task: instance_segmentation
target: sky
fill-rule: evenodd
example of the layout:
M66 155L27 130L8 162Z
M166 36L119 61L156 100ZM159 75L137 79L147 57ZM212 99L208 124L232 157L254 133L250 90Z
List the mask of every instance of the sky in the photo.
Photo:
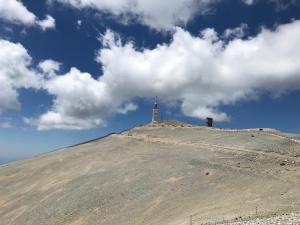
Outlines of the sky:
M174 119L199 125L203 124L206 117L213 117L217 127L236 128L271 127L285 132L300 133L300 1L294 0L174 0L170 1L152 0L46 0L39 1L24 0L0 0L0 164L26 158L51 151L99 137L111 132L118 132L142 124L150 122L154 97L158 96L161 119Z

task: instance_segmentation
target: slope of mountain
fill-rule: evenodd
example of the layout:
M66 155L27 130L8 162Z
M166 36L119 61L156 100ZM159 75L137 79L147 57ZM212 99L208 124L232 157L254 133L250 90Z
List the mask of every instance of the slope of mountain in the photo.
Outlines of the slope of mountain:
M77 225L86 224L121 225L172 225L199 224L211 221L221 221L225 219L243 218L295 212L300 211L300 136L283 133L270 129L230 130L195 126L174 121L154 125L148 124L118 134L114 134L86 143L13 163L0 166L0 225L70 224Z

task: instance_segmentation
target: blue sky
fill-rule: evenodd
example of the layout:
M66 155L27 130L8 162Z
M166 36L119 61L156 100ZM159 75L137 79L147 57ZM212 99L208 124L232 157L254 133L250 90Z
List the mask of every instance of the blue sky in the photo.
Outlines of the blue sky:
M150 121L153 97L159 95L161 117L168 119L176 119L196 124L203 124L203 119L209 115L216 119L216 126L230 128L269 127L289 132L300 133L300 89L300 2L293 0L229 0L177 0L173 1L143 0L121 0L117 1L103 0L53 0L43 1L21 0L0 0L0 164L28 157L95 138L114 131L118 131Z

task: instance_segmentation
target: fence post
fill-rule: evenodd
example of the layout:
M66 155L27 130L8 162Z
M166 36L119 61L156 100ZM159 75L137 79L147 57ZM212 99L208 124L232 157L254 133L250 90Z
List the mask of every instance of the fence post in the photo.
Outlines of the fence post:
M192 215L190 215L190 225L192 225L193 221L192 223Z

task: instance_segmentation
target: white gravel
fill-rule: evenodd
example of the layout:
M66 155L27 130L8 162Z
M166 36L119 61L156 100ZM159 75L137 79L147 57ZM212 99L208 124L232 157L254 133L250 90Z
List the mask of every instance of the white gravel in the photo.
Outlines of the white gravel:
M218 223L218 225L300 225L300 214L298 211L297 213L293 213L286 215L277 216L269 218L258 219L254 219L249 221L243 221L228 223Z

